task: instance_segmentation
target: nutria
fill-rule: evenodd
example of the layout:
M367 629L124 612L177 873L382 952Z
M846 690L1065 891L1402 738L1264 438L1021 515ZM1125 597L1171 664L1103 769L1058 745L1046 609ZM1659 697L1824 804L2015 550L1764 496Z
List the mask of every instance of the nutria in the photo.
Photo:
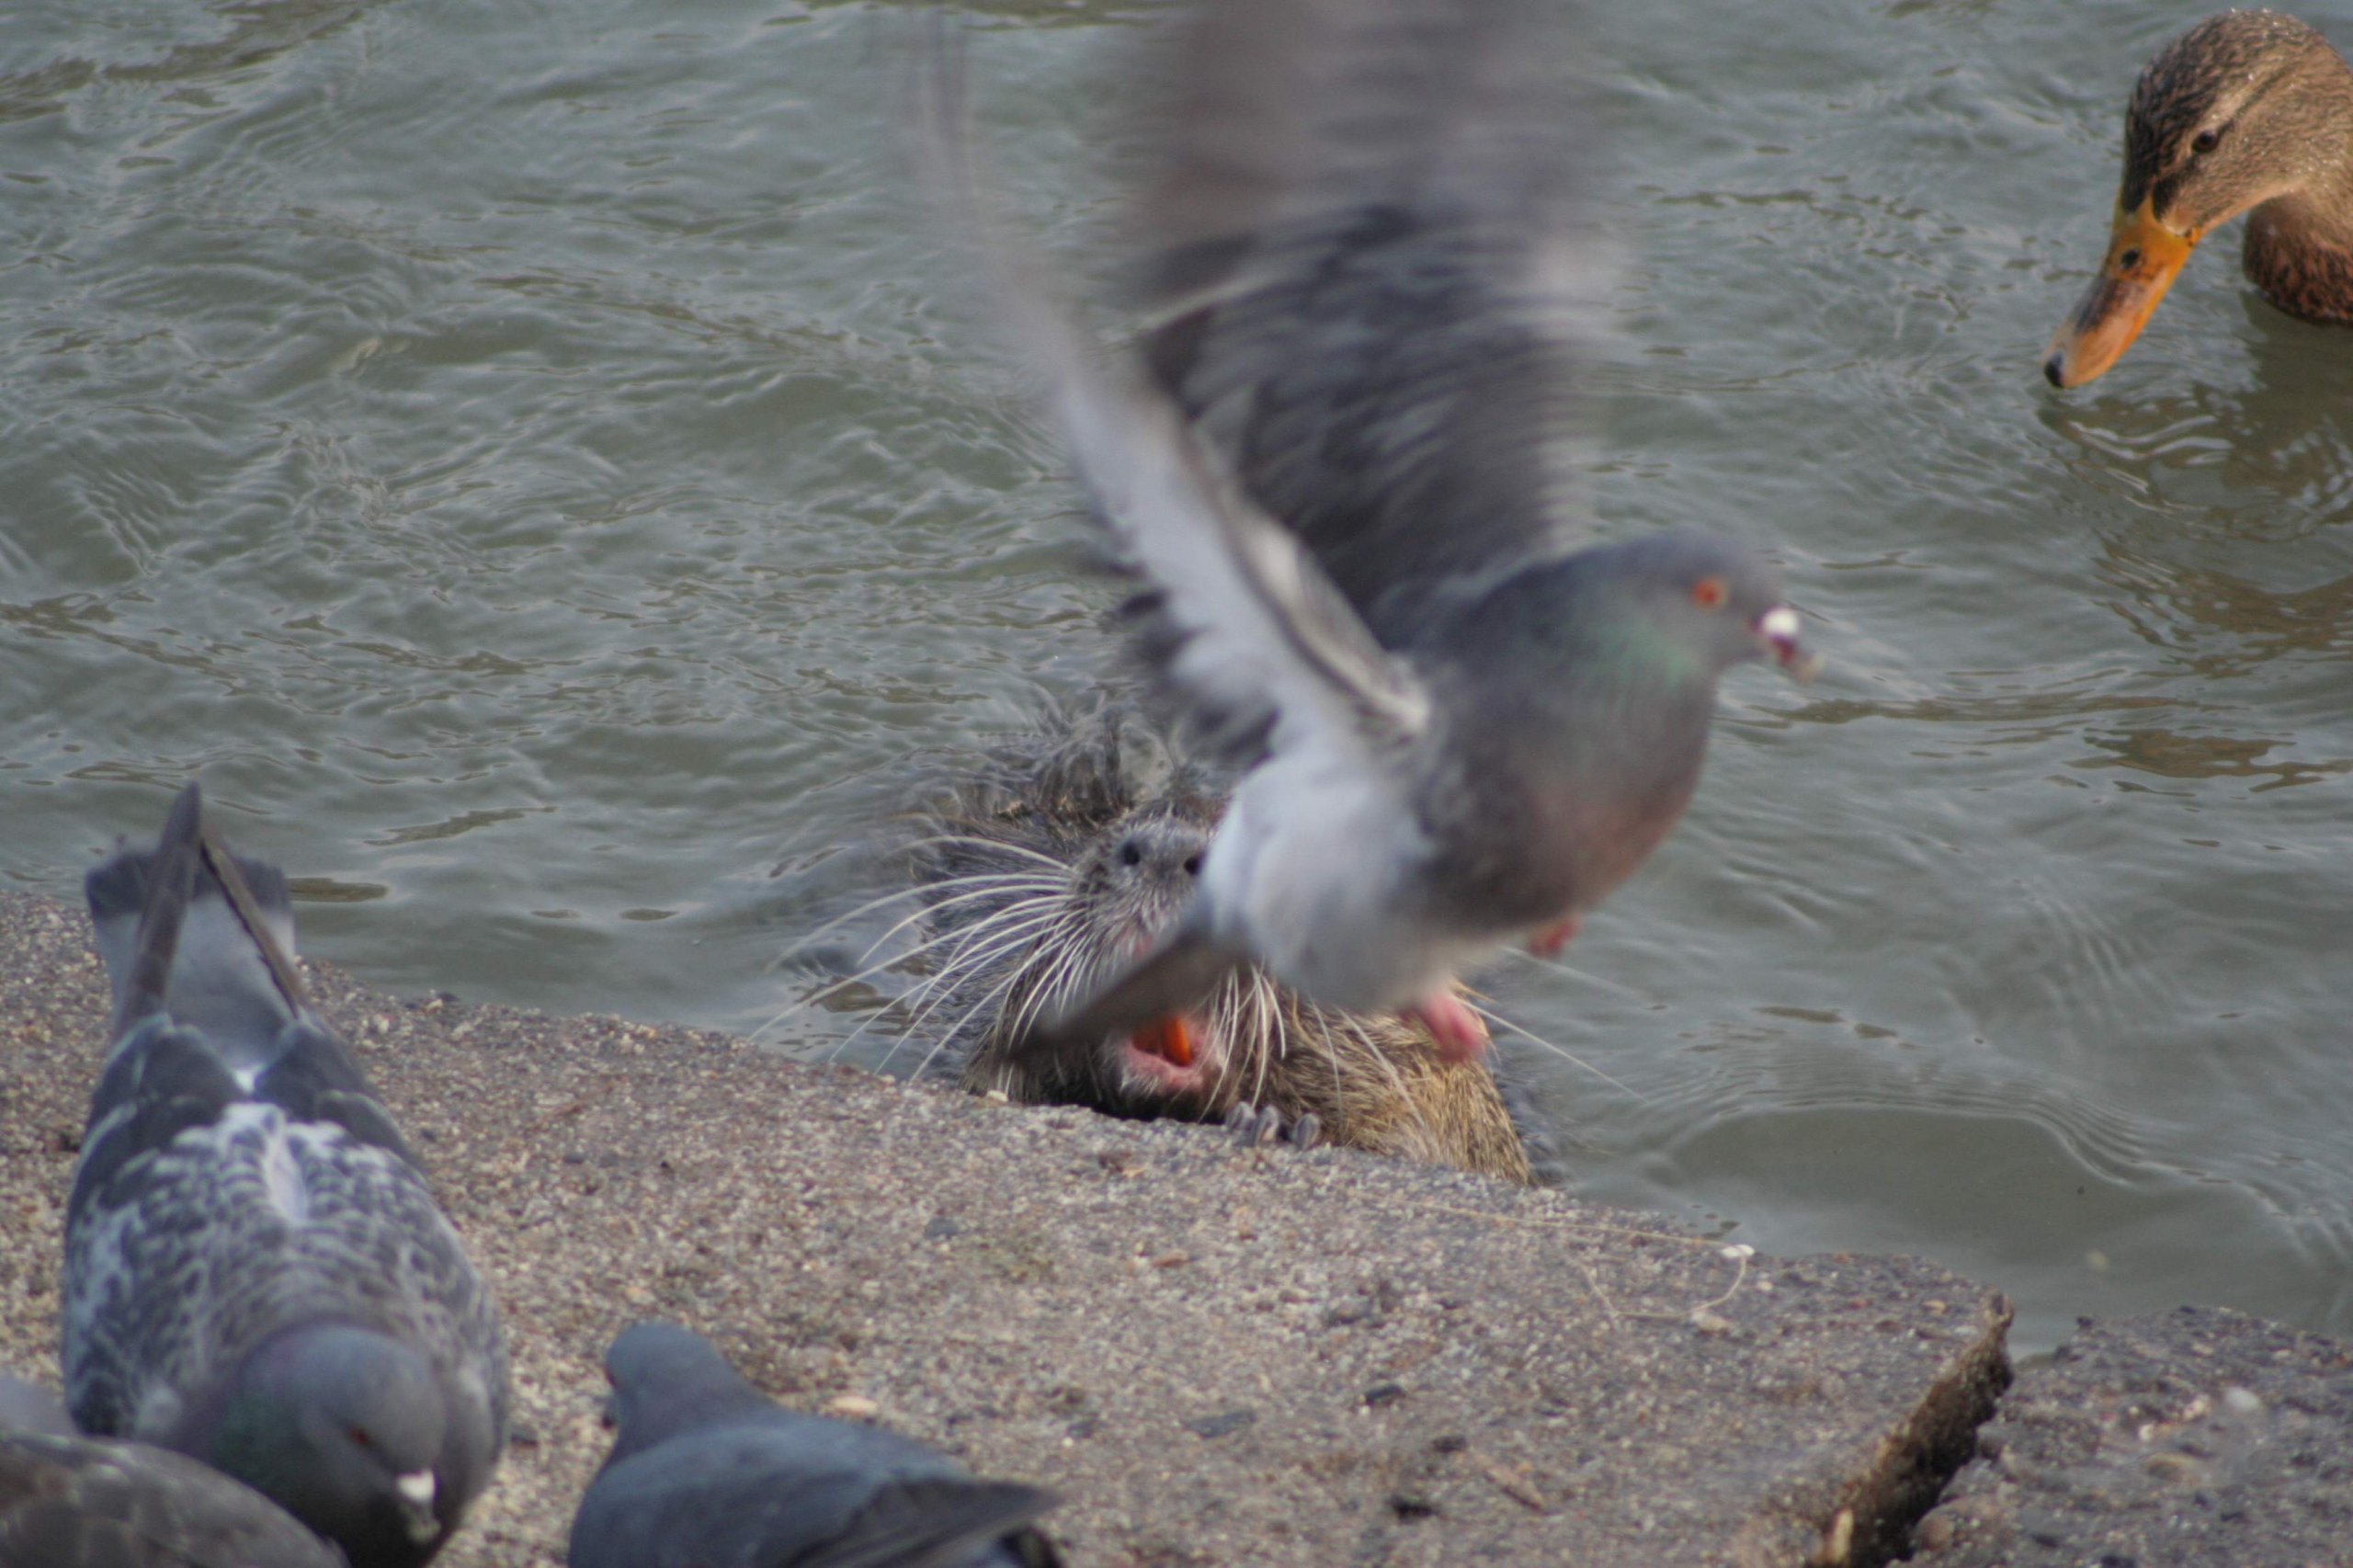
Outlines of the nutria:
M1228 981L1206 1006L1075 1055L1041 1053L1028 1037L1040 1017L1087 992L1157 938L1182 909L1225 801L1196 770L1168 763L1164 746L1114 713L1054 724L961 775L918 819L910 870L923 898L936 969L909 1006L915 1034L936 1018L939 1061L967 1086L1025 1103L1077 1103L1119 1115L1305 1127L1326 1142L1529 1182L1531 1160L1504 1089L1486 1061L1447 1062L1426 1030L1393 1015L1351 1014L1312 1006L1253 970Z

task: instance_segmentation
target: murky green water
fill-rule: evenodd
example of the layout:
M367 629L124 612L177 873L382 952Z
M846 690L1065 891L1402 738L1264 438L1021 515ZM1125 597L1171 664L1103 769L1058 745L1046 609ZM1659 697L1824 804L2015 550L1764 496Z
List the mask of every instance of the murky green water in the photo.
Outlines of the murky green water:
M117 833L152 833L177 780L197 770L239 838L304 876L306 948L385 987L749 1028L800 983L768 960L811 920L804 878L772 872L855 828L920 747L969 745L1087 678L1104 590L1070 571L1067 489L910 199L894 119L908 15L733 0L221 6L51 2L11 11L0 51L0 875L63 896ZM2086 1313L2214 1301L2353 1335L2352 899L2353 632L2353 336L2289 323L2237 281L2234 235L2200 258L2119 371L2063 399L2036 378L2038 351L2105 232L2122 94L2143 55L2204 4L1714 4L1664 0L1602 17L1593 63L1617 152L1602 187L1625 250L1618 337L1597 366L1595 505L1613 533L1690 522L1778 550L1832 672L1807 692L1751 671L1730 682L1710 774L1688 824L1570 952L1574 974L1503 971L1514 1014L1624 1087L1532 1051L1585 1192L1682 1212L1768 1247L1922 1252L2013 1292L2031 1346ZM1138 12L1007 6L985 12L972 60L997 171L1036 226L1066 244L1103 214L1119 71ZM857 1020L804 1011L772 1031L790 1050L828 1050ZM2305 12L2353 44L2353 5Z

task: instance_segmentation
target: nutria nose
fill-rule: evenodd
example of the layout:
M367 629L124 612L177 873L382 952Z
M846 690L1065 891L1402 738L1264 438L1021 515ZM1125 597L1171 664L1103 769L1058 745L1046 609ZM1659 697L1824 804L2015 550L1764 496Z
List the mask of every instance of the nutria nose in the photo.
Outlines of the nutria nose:
M1200 840L1193 835L1138 829L1126 834L1120 840L1116 856L1119 865L1147 874L1173 878L1179 876L1189 879L1199 875L1203 849Z

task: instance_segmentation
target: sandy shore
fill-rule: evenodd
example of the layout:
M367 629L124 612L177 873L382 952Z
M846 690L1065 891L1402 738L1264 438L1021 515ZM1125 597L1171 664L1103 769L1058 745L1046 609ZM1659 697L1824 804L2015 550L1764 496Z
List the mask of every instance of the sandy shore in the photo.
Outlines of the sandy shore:
M1900 1258L1742 1258L1655 1220L1342 1151L1245 1151L1218 1131L1010 1107L846 1070L802 1068L726 1036L372 994L335 971L313 969L324 1009L352 1039L500 1298L514 1355L518 1430L496 1481L441 1561L453 1566L558 1563L574 1502L601 1457L599 1353L620 1326L662 1315L710 1333L762 1388L804 1409L848 1397L986 1472L1046 1483L1067 1500L1049 1522L1076 1563L1784 1563L1878 1561L1961 1460L2006 1373L2000 1298L1931 1266ZM0 893L0 1362L52 1386L62 1210L105 1028L103 983L78 909Z

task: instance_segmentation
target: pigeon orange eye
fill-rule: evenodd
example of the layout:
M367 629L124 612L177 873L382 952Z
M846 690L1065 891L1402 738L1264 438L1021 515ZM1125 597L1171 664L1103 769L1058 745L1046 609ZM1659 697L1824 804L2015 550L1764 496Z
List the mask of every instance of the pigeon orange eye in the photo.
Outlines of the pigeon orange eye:
M1692 587L1691 596L1694 603L1703 609L1713 610L1722 608L1728 597L1727 585L1722 578L1711 576L1700 580Z
M362 1448L369 1448L373 1447L371 1437L364 1428L354 1426L347 1428L347 1435L356 1445Z

